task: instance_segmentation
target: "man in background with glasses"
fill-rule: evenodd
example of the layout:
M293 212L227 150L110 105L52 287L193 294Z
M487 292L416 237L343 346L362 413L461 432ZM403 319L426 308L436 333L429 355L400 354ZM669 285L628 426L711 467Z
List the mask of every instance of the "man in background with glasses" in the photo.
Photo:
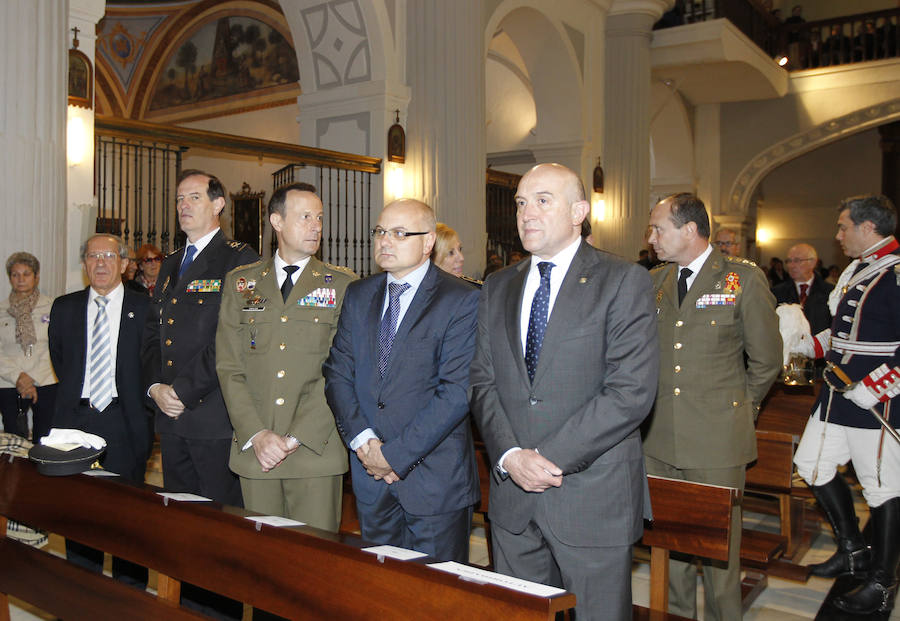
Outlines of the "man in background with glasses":
M811 328L812 334L817 334L831 325L832 316L828 306L828 298L833 286L822 279L814 270L818 256L814 247L804 242L790 247L785 261L786 269L791 279L775 286L772 290L778 304L800 304Z
M356 455L350 458L353 486L363 539L418 550L440 560L467 561L469 532L474 504L479 500L479 486L468 414L467 395L469 368L474 350L478 290L435 266L428 259L435 241L436 216L430 207L418 201L405 199L386 205L372 234L375 261L384 272L349 284L329 357L324 366L326 396L344 441Z
M720 228L716 234L713 244L723 256L730 256L734 257L739 255L739 244L737 240L737 232L729 228Z

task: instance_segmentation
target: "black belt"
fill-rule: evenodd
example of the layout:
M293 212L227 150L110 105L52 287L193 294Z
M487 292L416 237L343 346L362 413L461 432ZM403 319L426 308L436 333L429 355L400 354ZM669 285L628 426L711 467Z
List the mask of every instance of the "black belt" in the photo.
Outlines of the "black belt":
M96 411L100 411L92 405L89 398L80 398L79 405L83 407L87 407L92 409ZM107 407L107 408L111 406L119 404L119 398L114 396Z

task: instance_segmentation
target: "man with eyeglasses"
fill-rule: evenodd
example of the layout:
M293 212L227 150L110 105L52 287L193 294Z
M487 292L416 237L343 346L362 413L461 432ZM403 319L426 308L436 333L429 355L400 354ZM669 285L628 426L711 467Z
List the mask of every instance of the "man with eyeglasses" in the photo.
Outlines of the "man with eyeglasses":
M815 271L817 253L814 247L804 242L790 247L785 261L786 269L791 279L775 286L772 290L778 304L800 304L809 323L813 334L817 334L831 325L832 316L828 307L828 298L833 286L822 279Z
M127 266L127 248L120 238L107 234L95 234L81 248L83 268L89 282L89 288L56 298L52 306L48 331L50 356L59 382L52 427L77 429L105 438L107 445L100 462L104 469L115 473L125 480L142 485L152 442L151 421L141 385L141 344L150 301L148 297L125 288L120 278ZM70 562L102 574L103 552L67 539L65 551ZM147 569L125 560L113 557L112 570L114 578L142 589L147 585Z
M720 228L717 232L713 244L723 256L738 256L739 244L737 241L737 232L729 228Z
M478 289L438 268L428 259L436 238L436 223L433 209L419 201L404 199L386 205L373 232L374 259L384 272L348 285L336 334L324 368L326 396L343 440L355 454L350 458L353 486L363 539L418 550L440 560L466 561L473 506L479 499L479 485L468 414L467 390L470 364L474 350Z

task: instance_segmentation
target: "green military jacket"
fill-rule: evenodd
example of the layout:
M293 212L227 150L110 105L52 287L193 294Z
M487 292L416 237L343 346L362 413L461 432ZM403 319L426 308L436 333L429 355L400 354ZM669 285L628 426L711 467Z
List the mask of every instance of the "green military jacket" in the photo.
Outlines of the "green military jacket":
M760 404L782 367L782 346L773 296L763 273L750 260L724 256L713 248L679 308L677 293L678 265L669 263L650 272L655 292L660 352L660 370L657 398L645 433L644 450L647 455L681 469L731 467L748 463L756 458L755 420Z
M336 330L346 286L358 277L348 269L326 264L312 256L291 291L287 301L283 302L271 259L235 269L228 274L222 289L222 300L216 339L216 367L234 433L229 465L241 477L260 479L279 479L329 476L343 473L348 469L347 452L338 434L333 416L325 400L322 368ZM263 472L252 447L242 450L248 441L260 430L270 430L278 434L294 436L302 445L273 470Z

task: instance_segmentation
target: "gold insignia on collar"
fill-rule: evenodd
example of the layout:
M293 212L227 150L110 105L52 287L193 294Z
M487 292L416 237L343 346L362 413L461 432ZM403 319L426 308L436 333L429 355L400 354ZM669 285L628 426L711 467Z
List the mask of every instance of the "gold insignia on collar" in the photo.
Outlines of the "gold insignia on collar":
M262 270L261 277L266 277L269 272L269 269Z
M656 301L657 305L659 305L663 296L663 289L658 289L656 297Z
M163 294L166 290L170 281L170 277L167 276L167 277L163 284L162 289Z
M314 270L311 271L312 276L318 278L321 274L318 272Z

